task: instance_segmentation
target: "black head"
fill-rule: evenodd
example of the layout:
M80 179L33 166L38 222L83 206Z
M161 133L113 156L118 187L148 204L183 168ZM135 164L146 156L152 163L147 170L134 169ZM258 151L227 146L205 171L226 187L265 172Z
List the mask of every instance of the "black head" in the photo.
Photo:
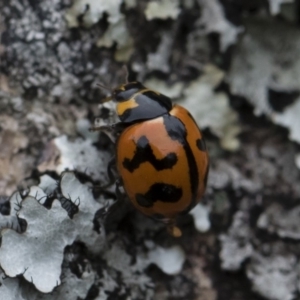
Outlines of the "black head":
M153 119L169 112L172 108L172 103L170 98L153 90L149 89L144 86L139 82L128 82L130 83L123 84L117 88L113 90L112 95L104 100L103 102L113 100L117 102L117 113L121 121L125 123L131 123L143 120Z

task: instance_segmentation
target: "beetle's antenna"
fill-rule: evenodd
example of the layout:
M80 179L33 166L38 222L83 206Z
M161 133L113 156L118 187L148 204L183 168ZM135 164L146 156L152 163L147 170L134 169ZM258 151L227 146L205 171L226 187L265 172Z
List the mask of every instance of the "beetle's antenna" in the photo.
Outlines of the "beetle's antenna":
M110 97L105 97L107 98L102 99L100 103L102 104L106 102L108 102L114 99L113 98L112 96L108 96Z
M128 79L129 75L128 69L126 65L123 65L122 67L123 73L124 71L125 83L127 84L128 83Z
M105 89L111 92L112 94L113 90L112 89L100 83L97 83L96 85L101 88ZM112 97L110 96L108 97L107 97L102 100L101 99L101 103L104 103L112 100Z
M112 89L100 83L97 83L96 86L98 86L100 88L105 89L111 92L112 92Z

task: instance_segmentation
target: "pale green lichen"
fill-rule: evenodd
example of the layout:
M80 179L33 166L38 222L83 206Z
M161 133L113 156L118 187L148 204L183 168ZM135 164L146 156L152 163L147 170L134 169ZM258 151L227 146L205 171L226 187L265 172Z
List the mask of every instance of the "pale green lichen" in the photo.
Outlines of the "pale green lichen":
M90 27L96 23L102 18L104 13L108 13L108 19L109 27L101 38L98 39L97 46L100 47L111 47L115 43L117 43L117 49L115 55L115 59L118 61L127 62L133 51L133 41L127 29L124 15L120 12L120 7L123 2L122 0L112 0L108 1L104 0L76 0L65 16L69 27L78 27L79 25L78 18L81 14L84 26ZM125 4L127 8L132 8L137 4L132 0L131 1L127 0Z
M178 0L164 0L160 1L149 1L145 10L145 15L147 20L150 20L158 18L161 19L165 19L169 18L176 19L180 13L179 2Z
M207 34L210 33L220 33L220 38L221 50L224 51L231 45L235 43L239 34L243 31L243 28L235 26L230 22L226 19L224 9L220 1L214 0L198 0L198 3L201 8L201 16L195 25L201 30Z
M109 0L111 1L103 0L76 0L73 5L67 12L65 16L69 27L77 27L80 25L78 21L78 16L83 15L82 19L83 23L86 27L90 27L99 21L102 17L104 13L108 13L108 23L117 23L123 15L120 12L120 6L123 0Z
M144 84L147 88L151 88L171 98L172 99L177 99L182 94L183 88L183 83L179 82L175 83L176 84L169 85L164 81L160 80L156 78L150 78L144 82Z
M123 62L128 61L134 49L133 46L133 40L129 34L126 25L124 17L120 18L118 22L113 24L110 26L102 37L98 39L97 44L98 47L106 47L108 48L112 46L116 41L117 45L117 49L115 53L115 59L118 61Z
M219 69L212 65L207 65L204 69L204 74L193 82L191 82L183 92L182 103L193 115L200 128L210 128L214 134L215 134L221 139L221 146L225 149L232 151L236 150L240 147L240 143L237 137L241 130L238 120L238 115L230 106L228 96L223 92L215 92L214 89L222 80L225 74Z

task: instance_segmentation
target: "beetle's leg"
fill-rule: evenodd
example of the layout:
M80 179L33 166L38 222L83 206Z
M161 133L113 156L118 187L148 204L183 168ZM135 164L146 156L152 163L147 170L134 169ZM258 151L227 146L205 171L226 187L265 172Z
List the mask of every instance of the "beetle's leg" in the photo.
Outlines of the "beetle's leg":
M120 179L119 179L117 180L116 181L116 188L115 192L117 197L117 201L123 201L125 197L123 191L122 193L121 188L122 184Z
M121 203L124 203L125 196L122 192L120 188L121 186L120 179L115 180L114 178L115 184L116 182L115 194L117 198L117 199L114 203L109 206L107 206L103 209L102 214L103 215L105 220L110 216L115 214L118 213L119 208ZM103 189L102 188L104 187L100 186L95 188L97 188Z
M93 191L101 192L106 191L107 193L106 189L113 185L115 183L116 183L115 194L117 196L117 200L122 197L122 193L120 190L120 180L115 178L117 178L116 174L116 170L114 170L116 166L116 160L114 156L109 162L107 166L107 172L109 181L106 184L102 185L96 185L92 187Z
M94 186L93 188L97 190L104 190L109 187L115 182L116 182L116 177L114 173L114 170L116 162L115 157L113 157L109 162L107 166L107 170L108 178L109 179L108 183L107 183L103 185Z
M106 186L108 187L112 185L116 180L116 177L114 173L114 169L116 166L116 160L114 156L110 161L107 166L107 172L109 180L108 184Z
M171 219L167 221L167 230L169 234L175 237L180 237L182 234L181 230L176 226L176 222L175 219Z
M119 122L107 125L107 124L103 122L97 121L96 124L90 127L89 130L90 131L94 132L95 131L112 131L118 133L122 132L128 125L125 124L121 122Z
M116 201L109 207L106 215L104 221L106 230L108 231L115 230L120 222L124 217L127 213L133 209L132 205L129 204L129 201L126 201L126 194L122 193L121 186L122 184L119 178L116 182L116 191L117 201Z
M103 122L95 122L97 123L93 126L89 128L89 131L95 132L96 131L100 131L105 133L110 139L114 144L116 141L117 136L127 127L127 125L120 122L108 125Z
M116 133L114 129L113 124L111 125L103 125L103 122L97 122L95 125L89 128L89 131L93 132L100 131L105 133L114 144L116 140Z

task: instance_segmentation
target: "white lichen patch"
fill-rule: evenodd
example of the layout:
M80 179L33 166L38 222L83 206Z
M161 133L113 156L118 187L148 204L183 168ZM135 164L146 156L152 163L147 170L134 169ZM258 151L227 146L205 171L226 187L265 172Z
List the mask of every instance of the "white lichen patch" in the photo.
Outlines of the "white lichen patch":
M300 143L300 117L299 119L300 113L300 98L298 98L295 103L289 106L281 113L274 113L271 115L271 119L276 123L285 127L289 129L290 134L289 135L290 140L296 141L296 142Z
M191 214L193 216L195 227L199 232L206 232L210 229L211 225L209 217L210 211L210 207L207 206L200 203L201 204L196 205L196 207L188 213Z
M47 200L47 195L43 190L43 189L37 186L32 186L31 188L30 186L29 192L27 196L30 196L36 199L40 204L44 205L46 198Z
M239 169L234 166L225 160L220 159L214 163L211 167L209 173L208 183L208 187L212 187L215 189L221 190L231 185L235 190L241 189L245 190L250 193L255 193L259 191L259 190L263 188L263 183L259 180L252 180L244 176Z
M169 248L165 248L158 246L156 246L148 252L148 259L149 263L153 263L159 267L163 272L169 275L173 275L177 274L181 271L186 258L185 254L183 250L180 246L174 246Z
M77 120L76 125L76 129L79 134L85 139L88 139L95 143L98 141L99 137L99 133L97 132L90 131L90 129L92 126L92 125L88 119L84 118Z
M77 27L80 25L78 21L78 16L83 15L83 23L87 28L98 22L102 17L104 13L108 13L108 23L116 23L121 19L120 7L122 0L75 0L73 5L70 9L65 16L69 27Z
M117 61L124 62L128 61L134 49L133 46L133 40L129 34L124 17L122 17L115 23L111 24L105 33L102 37L98 39L97 44L98 47L105 47L109 48L115 43L117 43L117 48L115 54L115 58Z
M247 258L251 256L253 251L253 247L250 242L251 236L252 236L251 231L249 224L249 218L248 214L242 211L238 211L234 217L233 223L230 228L228 233L220 236L221 246L220 256L222 269L226 270L235 271L240 269L241 265Z
M63 260L63 254L65 246L71 244L74 239L74 234L72 222L58 200L55 199L50 210L41 205L35 198L28 196L22 202L22 206L19 212L19 217L26 220L27 224L27 228L25 232L20 234L13 230L7 229L2 231L2 244L0 250L0 264L6 275L10 277L15 277L22 274L27 281L32 282L37 289L45 293L51 292L55 287L60 284L61 265Z
M164 0L160 1L149 1L145 10L145 15L147 20L150 20L158 18L161 19L168 19L166 18L176 19L180 13L179 2L178 0Z
M212 65L207 65L204 70L204 75L191 83L184 91L183 101L182 105L190 111L198 124L201 128L210 128L214 134L216 134L221 140L221 146L225 149L233 151L238 149L240 145L239 141L237 137L241 130L238 121L238 114L230 107L229 100L226 94L222 92L215 92L214 89L222 80L225 74L219 69Z
M102 288L99 291L99 293L96 299L94 300L107 300L108 298L108 294L113 292L114 290L118 288L118 284L117 282L106 269L102 271L103 277L101 283Z
M19 281L17 278L6 278L4 273L3 273L0 268L0 295L1 299L14 300L27 300L27 299L23 297L22 292Z
M294 208L286 211L283 207L278 204L273 204L268 207L264 213L259 217L257 224L259 228L267 230L271 233L277 233L280 237L285 238L289 238L297 240L300 240L300 230L299 223L300 209L300 205Z
M71 200L79 208L79 212L73 216L75 239L80 241L84 243L91 252L95 253L99 253L104 246L104 230L102 229L100 233L95 231L93 222L95 214L103 205L96 201L92 195L92 191L90 186L81 184L73 172L64 172L61 177L60 186L62 193L65 198Z
M199 5L201 8L201 16L196 24L206 34L211 33L220 33L221 50L224 51L231 45L232 45L236 42L238 35L244 30L240 27L236 27L226 19L223 8L220 2L216 0L198 0Z
M144 85L148 88L150 88L154 90L159 91L159 93L163 94L173 99L179 98L182 93L183 89L183 83L179 82L176 83L172 85L168 85L165 81L157 79L158 78L150 78L144 82Z
M67 269L63 269L62 276L63 280L61 285L50 294L42 295L37 293L34 299L32 292L27 294L29 300L51 300L55 299L64 300L85 299L87 295L89 290L94 282L95 278L95 275L93 271L85 272L81 278L77 277L76 275L71 272L69 268L65 268Z
M104 13L108 14L108 21L109 25L108 28L102 37L98 39L97 44L98 47L111 47L115 43L117 43L117 49L115 53L115 59L118 61L127 62L133 51L133 41L127 29L124 15L120 12L120 7L123 2L122 0L77 0L66 14L66 18L69 27L79 27L78 17L82 15L83 24L87 27L90 27L99 21L103 17ZM131 8L135 6L134 2L127 1L127 8Z
M153 53L149 53L147 56L147 66L149 70L158 70L167 73L170 71L169 59L172 52L173 38L170 32L163 32L161 35L161 40L156 50L157 51Z
M41 188L47 196L52 195L54 191L55 191L58 186L58 182L48 175L42 175L40 178L39 188Z
M44 293L51 292L56 286L60 284L61 268L65 246L73 244L75 240L84 243L89 250L94 253L98 253L104 248L105 234L103 228L100 228L99 232L94 231L94 220L95 214L103 205L97 202L93 197L90 186L81 184L73 172L64 172L59 183L59 189L56 181L47 175L41 177L40 187L34 186L30 188L28 194L23 201L19 193L14 193L10 200L12 211L10 218L16 218L16 214L28 224L24 233L18 233L12 229L2 229L2 244L0 250L0 264L6 275L10 277L15 277L20 274L28 281L32 282L37 289ZM43 205L49 195L58 195L60 190L63 197L74 204L78 209L71 220L66 210L58 200L54 200L50 209L45 208ZM85 294L91 285L93 280L91 278L83 284L88 286L80 297ZM69 284L63 290L71 288ZM57 198L61 199L61 195ZM91 275L93 279L95 275Z
M117 242L115 242L105 254L105 257L110 267L123 273L123 276L131 276L132 274L132 270L126 268L131 265L131 258L130 256L121 245Z
M0 230L7 228L13 229L18 232L22 231L21 230L20 224L18 218L18 212L20 209L22 198L19 192L14 192L16 193L13 193L9 200L10 204L10 214L8 215L4 215L0 214Z
M109 153L102 151L100 153L92 143L92 140L84 140L79 138L73 141L69 141L66 136L62 136L55 139L54 142L60 153L59 159L55 158L56 162L55 171L59 174L66 170L76 170L85 173L90 176L95 180L99 180L103 182L107 180L106 170L106 166L110 159Z
M297 269L295 268L297 260L295 256L291 255L284 256L280 255L275 255L270 257L266 257L256 252L251 259L251 261L247 269L247 275L251 281L253 285L253 290L260 294L268 299L277 300L290 300L295 299L294 297L297 287Z
M270 11L272 15L276 15L280 13L280 9L282 4L288 3L292 3L295 1L291 0L269 0L269 3Z
M283 107L283 111L277 111L272 104L270 92L279 93L298 93L300 84L300 62L299 58L300 40L300 35L298 30L294 27L284 23L278 23L273 21L253 19L247 22L247 32L239 44L233 59L228 78L231 87L231 91L246 98L255 108L255 115L266 114L276 123L286 127L290 130L290 139L300 142L300 125L299 121L300 105L300 98L295 99L294 103L289 105L285 103L285 99L275 99L277 105Z
M112 268L111 271L104 272L104 278L100 279L101 286L103 286L109 291L113 291L116 287L120 286L120 281L122 282L122 286L126 286L128 290L127 295L128 299L137 299L140 292L142 290L143 298L148 300L153 299L153 284L151 280L144 272L144 271L148 266L150 262L145 255L145 253L139 250L136 255L134 255L135 260L130 254L126 252L124 245L118 237L118 240L110 241L111 246L107 250L104 255L104 257L109 267ZM104 293L101 290L97 299L98 300L105 300L107 299ZM118 271L120 275L118 279L113 275L115 271ZM126 290L122 289L118 295L126 294Z

